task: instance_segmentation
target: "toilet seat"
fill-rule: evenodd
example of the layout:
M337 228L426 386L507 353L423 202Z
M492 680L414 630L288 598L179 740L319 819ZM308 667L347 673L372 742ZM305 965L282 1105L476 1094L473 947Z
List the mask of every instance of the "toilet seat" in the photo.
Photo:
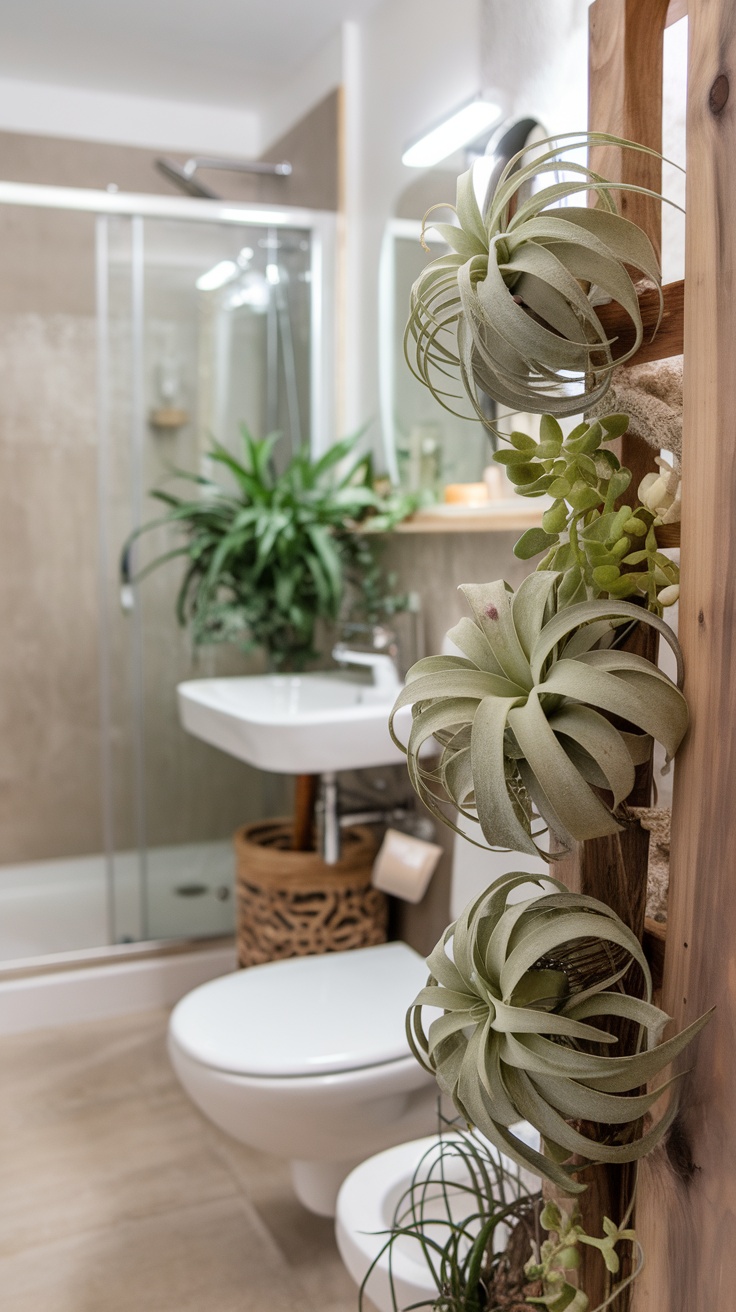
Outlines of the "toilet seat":
M397 942L342 953L296 958L260 965L208 982L189 994L177 1004L170 1021L171 1040L189 1057L204 1067L231 1075L265 1079L291 1079L363 1070L405 1061L410 1055L404 1027L405 1012L427 979L427 967L423 958L405 943Z

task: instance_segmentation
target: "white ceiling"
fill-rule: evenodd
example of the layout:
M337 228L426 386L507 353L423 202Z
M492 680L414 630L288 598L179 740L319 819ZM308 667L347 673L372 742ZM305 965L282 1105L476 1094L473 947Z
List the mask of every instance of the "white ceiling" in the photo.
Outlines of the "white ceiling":
M0 7L0 76L79 88L238 107L255 107L263 93L273 88L330 39L342 21L361 18L381 0L62 0L2 0Z

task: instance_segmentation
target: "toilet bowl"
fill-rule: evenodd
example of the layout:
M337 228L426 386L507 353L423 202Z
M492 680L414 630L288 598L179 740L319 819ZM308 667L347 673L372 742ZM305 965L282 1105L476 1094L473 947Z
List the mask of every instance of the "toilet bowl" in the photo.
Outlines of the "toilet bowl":
M339 1186L355 1165L382 1150L436 1130L438 1089L435 1081L410 1054L405 1032L406 1011L428 979L425 960L405 943L394 942L340 953L289 959L249 968L202 985L180 1001L171 1015L168 1046L174 1068L189 1096L209 1119L236 1139L289 1161L296 1194L307 1208L322 1215L333 1215ZM451 917L457 917L464 905L509 868L509 855L456 842L451 881ZM536 876L548 873L541 859L514 855L514 867Z
M415 1181L420 1186L423 1214L430 1222L426 1233L441 1245L450 1233L443 1225L448 1197L455 1222L475 1212L473 1200L461 1187L470 1180L467 1163L461 1155L453 1155L451 1144L457 1137L451 1133L434 1135L392 1147L364 1161L347 1176L338 1194L336 1214L336 1238L343 1261L359 1288L366 1279L365 1292L380 1312L433 1302L439 1294L420 1242L406 1233L395 1239L390 1251L386 1248L387 1232L394 1222L397 1205ZM489 1154L501 1162L510 1175L504 1187L504 1201L511 1202L518 1194L518 1188L535 1193L541 1182L532 1172L521 1169L479 1136ZM539 1134L525 1122L513 1126L514 1132L536 1149L539 1145ZM504 1226L499 1226L494 1239L495 1252L503 1250L508 1237ZM434 1187L425 1182L438 1181Z
M307 1208L321 1215L333 1215L339 1186L355 1164L384 1148L427 1133L436 1125L437 1085L410 1054L404 1028L406 1010L426 981L428 969L422 957L404 943L396 942L342 953L296 958L258 966L208 982L181 999L171 1015L168 1047L174 1069L187 1093L206 1116L235 1139L290 1161L296 1195Z

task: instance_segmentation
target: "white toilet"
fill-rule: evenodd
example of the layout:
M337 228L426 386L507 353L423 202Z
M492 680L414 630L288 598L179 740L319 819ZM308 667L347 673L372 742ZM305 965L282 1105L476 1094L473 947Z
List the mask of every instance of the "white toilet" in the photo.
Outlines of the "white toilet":
M296 1195L307 1208L322 1215L333 1215L339 1185L356 1163L385 1147L428 1132L436 1123L437 1088L434 1079L421 1068L409 1051L404 1028L406 1010L428 978L423 958L404 943L396 942L349 952L289 959L240 971L201 985L177 1004L170 1019L169 1050L174 1069L190 1097L209 1119L236 1139L290 1161Z
M428 978L425 960L407 944L397 942L348 952L289 959L240 971L202 985L177 1003L169 1025L169 1050L174 1069L190 1097L211 1121L240 1141L290 1161L296 1195L307 1208L322 1215L334 1215L339 1186L356 1164L385 1148L431 1133L437 1125L437 1085L410 1054L405 1032L405 1012ZM453 915L509 867L546 874L542 861L485 851L457 842L453 864L451 907Z

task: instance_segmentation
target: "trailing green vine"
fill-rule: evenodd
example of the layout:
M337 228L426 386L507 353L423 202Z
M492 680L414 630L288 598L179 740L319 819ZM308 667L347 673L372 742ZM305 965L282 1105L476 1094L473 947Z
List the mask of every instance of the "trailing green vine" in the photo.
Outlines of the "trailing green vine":
M568 1274L577 1272L581 1263L580 1245L596 1248L600 1253L609 1274L616 1275L620 1270L619 1244L628 1242L639 1257L634 1272L612 1289L605 1301L596 1308L594 1312L603 1312L638 1275L643 1264L643 1255L634 1230L627 1226L632 1207L619 1227L607 1217L603 1218L603 1238L594 1237L585 1232L577 1205L568 1211L551 1200L546 1202L540 1216L540 1225L549 1235L525 1266L524 1273L529 1282L541 1282L543 1292L540 1296L526 1295L526 1303L547 1308L549 1312L589 1312L590 1301L587 1295L568 1278Z
M557 605L565 606L591 598L645 598L648 609L659 614L679 597L679 567L659 549L655 528L665 520L656 497L669 496L671 506L675 501L674 492L668 492L670 471L646 476L639 488L640 498L634 506L617 504L630 486L632 474L604 444L621 436L629 426L628 416L615 413L589 423L582 421L566 437L554 416L542 415L538 440L516 430L508 435L509 447L495 452L493 459L504 467L518 494L527 497L552 496L553 504L543 514L542 527L528 529L514 546L516 556L526 560L542 554L538 569L562 572Z

